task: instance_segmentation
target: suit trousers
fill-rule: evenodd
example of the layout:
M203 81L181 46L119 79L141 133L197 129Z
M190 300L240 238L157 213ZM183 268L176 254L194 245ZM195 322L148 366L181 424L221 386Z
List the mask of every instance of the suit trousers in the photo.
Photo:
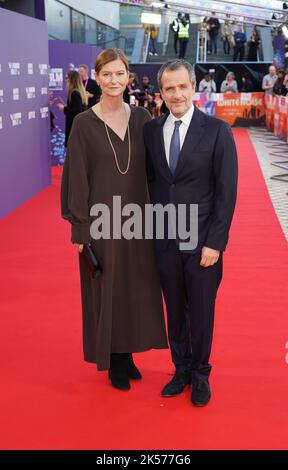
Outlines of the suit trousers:
M191 372L193 379L199 377L209 378L211 367L209 360L212 343L216 294L222 278L222 265L223 261L221 252L217 263L210 267L206 268L200 266L201 252L193 254L179 250L175 241L171 239L165 251L156 250L156 261L167 310L168 328L168 334L172 359L176 369L182 372Z

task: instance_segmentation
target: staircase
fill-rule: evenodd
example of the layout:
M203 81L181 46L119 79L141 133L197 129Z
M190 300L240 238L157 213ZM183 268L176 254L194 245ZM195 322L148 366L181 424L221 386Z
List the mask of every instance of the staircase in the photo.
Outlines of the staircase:
M157 46L157 50L158 56L153 56L147 55L147 63L163 63L169 60L176 58L174 50L174 33L169 29L168 43L166 44L163 42L158 41ZM197 35L198 29L197 31L198 24L190 24L189 33L189 41L187 46L185 59L191 63L196 63L197 39ZM159 35L159 41L161 38L159 33ZM178 52L179 50L179 42L178 44Z

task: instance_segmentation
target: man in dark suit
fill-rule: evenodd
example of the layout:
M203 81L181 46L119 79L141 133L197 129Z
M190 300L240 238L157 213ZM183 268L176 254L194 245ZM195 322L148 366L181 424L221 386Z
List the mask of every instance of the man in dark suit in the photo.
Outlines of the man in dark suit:
M78 71L81 77L83 85L86 91L88 98L88 108L90 108L99 102L101 94L101 90L99 86L97 85L96 81L90 78L89 77L89 69L87 65L83 64L79 66Z
M194 106L192 100L195 92L196 80L193 67L184 60L177 59L169 61L161 67L158 73L158 80L161 94L170 112L147 123L144 128L144 136L147 154L147 167L151 204L174 204L179 215L178 204L184 204L188 214L191 204L198 204L198 239L195 246L183 250L184 243L180 243L179 235L176 239L169 238L169 230L166 222L164 239L155 239L155 247L156 259L167 310L169 339L172 358L176 370L173 379L161 390L164 397L176 396L182 392L187 384L192 383L192 403L197 406L202 406L208 403L211 395L209 381L211 366L209 362L213 331L215 299L222 276L222 254L226 246L236 200L237 178L237 154L231 129L224 121L207 115Z

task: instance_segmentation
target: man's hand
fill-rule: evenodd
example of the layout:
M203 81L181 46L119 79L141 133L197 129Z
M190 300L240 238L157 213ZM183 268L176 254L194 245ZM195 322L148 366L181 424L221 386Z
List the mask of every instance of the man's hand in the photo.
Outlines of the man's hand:
M82 252L84 248L84 245L82 244L76 244L76 246L78 250L79 253L83 253Z
M200 265L205 268L212 266L218 261L220 255L220 251L219 250L215 250L207 247L203 247L202 250L202 255Z

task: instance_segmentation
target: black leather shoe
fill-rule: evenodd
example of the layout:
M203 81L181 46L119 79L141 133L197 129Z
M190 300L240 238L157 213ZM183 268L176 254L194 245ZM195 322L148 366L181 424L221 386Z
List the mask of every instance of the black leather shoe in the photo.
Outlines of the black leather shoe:
M194 405L200 407L205 406L209 401L211 397L211 392L208 380L202 379L198 379L192 382L192 391L191 400Z
M163 388L162 392L162 396L165 397L171 397L176 396L180 394L184 391L185 387L191 383L191 377L189 373L182 372L176 371L171 381Z
M126 365L127 364L126 370L129 378L133 380L141 380L142 378L142 376L140 372L136 366L133 360L133 357L131 353L128 354Z

